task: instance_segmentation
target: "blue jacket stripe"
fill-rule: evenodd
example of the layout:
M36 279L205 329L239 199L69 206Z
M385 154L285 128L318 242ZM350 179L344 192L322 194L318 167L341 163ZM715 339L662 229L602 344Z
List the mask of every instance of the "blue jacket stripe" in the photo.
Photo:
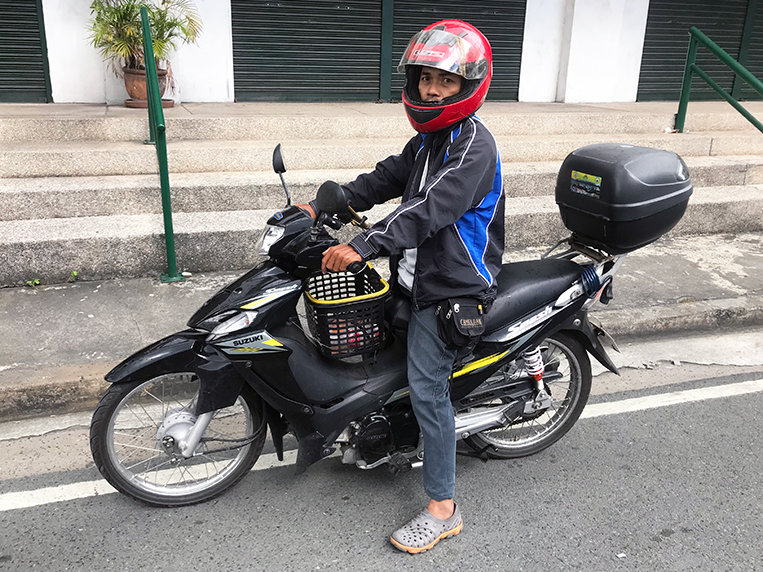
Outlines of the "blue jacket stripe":
M460 134L461 126L458 126L457 128L453 130L450 134L450 143L452 144L457 136ZM449 154L449 145L448 148L445 153L444 157L443 162L447 161Z
M499 155L492 189L483 199L478 206L466 212L456 223L456 230L468 253L475 270L479 273L488 285L492 285L493 279L484 262L489 242L489 236L488 229L495 216L500 197L503 193L503 180L501 170L501 163Z

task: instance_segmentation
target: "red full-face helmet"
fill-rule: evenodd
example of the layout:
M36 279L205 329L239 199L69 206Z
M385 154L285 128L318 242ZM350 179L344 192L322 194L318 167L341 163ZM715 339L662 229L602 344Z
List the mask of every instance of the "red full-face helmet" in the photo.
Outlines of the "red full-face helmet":
M415 130L421 133L431 133L448 127L475 113L484 102L492 77L492 49L487 39L475 26L459 20L442 20L426 27L411 38L398 66L398 71L406 74L406 84L403 90L402 98L409 121ZM422 66L432 67L460 75L464 80L459 93L436 102L426 102L421 100L418 87Z

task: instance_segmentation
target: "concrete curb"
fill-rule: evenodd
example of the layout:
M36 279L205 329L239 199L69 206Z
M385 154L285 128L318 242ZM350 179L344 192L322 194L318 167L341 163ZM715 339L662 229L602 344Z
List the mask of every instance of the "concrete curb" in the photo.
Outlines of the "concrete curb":
M763 296L752 295L728 299L708 300L642 308L615 310L598 309L591 313L592 318L603 326L617 340L630 338L711 331L720 328L728 330L763 325ZM69 365L42 371L27 369L13 371L16 384L6 381L0 384L0 418L9 421L31 417L93 410L100 396L110 386L102 377L119 362L93 364Z

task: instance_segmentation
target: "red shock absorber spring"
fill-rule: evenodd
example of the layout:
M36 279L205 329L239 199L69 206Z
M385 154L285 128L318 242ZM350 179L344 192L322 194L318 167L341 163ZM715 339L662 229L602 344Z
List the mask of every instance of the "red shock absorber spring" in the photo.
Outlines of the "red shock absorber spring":
M529 375L533 377L537 381L542 380L544 369L544 363L540 348L536 346L535 348L527 350L521 355L525 363L525 367Z

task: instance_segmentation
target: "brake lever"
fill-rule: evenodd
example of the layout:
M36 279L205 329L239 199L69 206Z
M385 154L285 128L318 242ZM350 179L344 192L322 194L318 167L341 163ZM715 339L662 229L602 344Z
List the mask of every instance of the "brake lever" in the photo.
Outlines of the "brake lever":
M361 217L352 207L348 206L348 210L353 217L352 224L356 226L360 227L366 230L370 228L370 226L367 222L367 217L365 216Z

